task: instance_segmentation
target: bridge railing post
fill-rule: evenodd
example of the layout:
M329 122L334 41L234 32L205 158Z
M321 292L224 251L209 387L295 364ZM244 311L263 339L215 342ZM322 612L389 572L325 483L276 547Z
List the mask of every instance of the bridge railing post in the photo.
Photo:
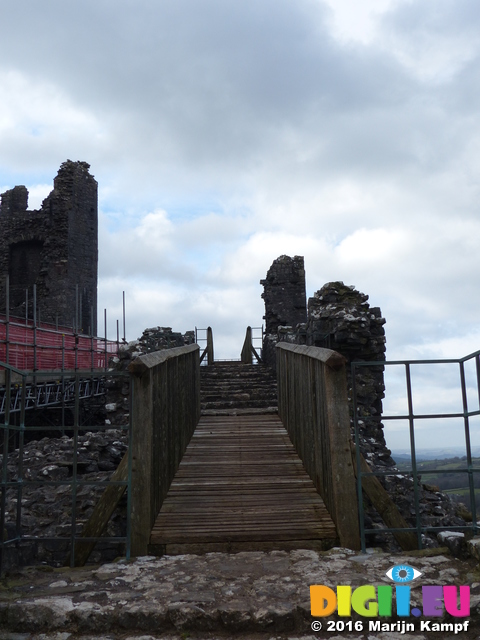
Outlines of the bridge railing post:
M287 430L294 446L318 492L322 497L336 526L341 546L353 549L360 549L357 494L350 445L351 436L346 381L345 358L332 350L285 343L279 343L276 348L278 399L279 415Z
M214 354L213 333L212 328L209 326L207 329L207 364L209 365L213 365L214 361Z
M252 330L250 326L248 326L246 332L245 340L243 346L241 353L241 362L244 364L253 364L252 351Z
M254 355L258 363L260 363L262 359L261 357L253 345L253 331L252 327L248 326L246 330L245 338L241 353L241 362L244 364L253 364L253 357ZM263 327L261 327L262 333L262 346L263 344Z
M200 418L200 375L199 348L197 344L154 352L138 357L130 364L129 369L133 376L132 441L131 543L131 555L136 556L147 554L151 530L191 437Z

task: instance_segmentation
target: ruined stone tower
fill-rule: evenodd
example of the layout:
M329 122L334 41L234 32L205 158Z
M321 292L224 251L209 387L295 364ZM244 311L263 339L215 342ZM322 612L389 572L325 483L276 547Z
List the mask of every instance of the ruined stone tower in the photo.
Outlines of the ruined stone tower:
M295 328L297 324L307 322L304 260L303 256L296 256L292 258L283 254L273 262L265 278L259 282L265 287L262 296L265 302L265 314L264 318L266 322L265 333L270 334L276 333L279 326L288 326Z
M12 316L33 318L33 285L36 285L37 309L37 319L70 327L76 324L79 331L96 334L97 299L98 234L97 182L89 172L89 163L67 161L62 164L54 181L54 189L43 202L40 210L28 210L28 192L25 186L17 186L1 195L0 216L0 312L6 313L6 276L9 275L9 309Z

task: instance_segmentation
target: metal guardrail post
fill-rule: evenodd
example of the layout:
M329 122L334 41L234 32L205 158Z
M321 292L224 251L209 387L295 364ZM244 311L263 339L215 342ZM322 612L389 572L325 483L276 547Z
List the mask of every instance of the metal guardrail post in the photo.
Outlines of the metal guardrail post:
M460 368L460 374L462 393L462 401L464 416L464 425L466 446L467 466L470 499L472 518L472 522L476 524L476 512L475 491L473 473L473 467L471 447L470 431L468 405L467 393L466 389L465 370L464 362L462 360L459 364Z
M128 468L127 503L126 547L126 559L129 560L131 555L132 520L132 484L133 436L132 419L133 421L134 391L134 386L132 378L130 378L129 410L129 419L130 423L128 445Z
M75 371L78 371L78 358L79 338L78 333L75 333L74 338L74 367Z
M5 523L6 501L6 495L7 489L6 484L8 480L8 459L10 432L9 426L10 424L11 385L11 370L7 368L5 372L6 398L5 415L3 434L3 450L2 473L2 481L0 505L0 576L3 576L4 556L4 539Z
M356 379L354 366L352 363L352 385L354 426L355 452L357 475L356 479L359 517L360 534L361 542L361 551L366 554L365 518L363 500L362 481L360 443L358 424L358 413L356 389Z
M90 343L91 365L91 371L95 370L94 369L94 346L93 315L93 308L91 305L90 310Z
M76 517L76 504L77 482L78 443L79 417L79 378L76 374L75 381L75 392L74 415L74 423L73 428L74 432L73 439L73 455L72 478L72 501L71 524L71 539L70 562L71 566L74 566L75 558Z
M407 362L405 366L407 390L408 414L411 456L413 476L413 482L414 500L416 515L416 524L418 544L420 550L422 547L422 534L419 504L420 504L416 459L414 424L414 416L412 391L410 366Z
M126 340L126 312L125 295L125 291L123 291L123 341L125 344Z
M20 540L21 534L21 513L22 505L23 483L23 455L24 445L25 423L26 397L26 388L27 384L26 375L22 375L21 407L20 420L20 427L18 449L19 449L18 458L18 474L17 481L18 485L17 490L17 506L16 529L16 535Z
M35 372L37 369L37 310L36 289L36 285L33 285L33 371Z
M104 318L105 346L104 357L105 359L104 366L106 372L108 366L107 347L107 311L108 310L104 309Z
M7 274L6 279L6 316L5 339L5 360L7 364L10 364L9 353L9 349L10 345L9 343L10 321L10 306L9 283L9 277Z

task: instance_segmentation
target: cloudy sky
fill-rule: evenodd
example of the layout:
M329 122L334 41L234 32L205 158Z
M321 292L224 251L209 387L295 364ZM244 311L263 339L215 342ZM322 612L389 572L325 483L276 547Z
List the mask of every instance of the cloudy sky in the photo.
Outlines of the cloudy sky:
M460 356L480 349L480 215L480 118L480 5L477 0L119 0L3 0L0 9L0 190L24 183L30 190L30 208L37 208L50 190L60 164L67 159L88 161L99 184L100 240L99 289L100 315L106 306L112 322L121 317L122 290L127 296L127 338L137 338L147 326L164 325L181 331L212 325L218 357L238 357L246 325L260 326L264 312L259 281L280 254L305 255L308 296L327 282L340 279L366 293L387 319L387 358Z

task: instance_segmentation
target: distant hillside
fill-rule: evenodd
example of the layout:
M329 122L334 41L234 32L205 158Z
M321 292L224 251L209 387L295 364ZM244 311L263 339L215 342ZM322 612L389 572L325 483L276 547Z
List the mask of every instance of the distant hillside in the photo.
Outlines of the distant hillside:
M417 461L424 460L440 460L457 457L461 458L466 455L465 447L453 447L445 448L438 449L416 449L416 457ZM392 450L392 458L397 462L410 460L410 451L405 449L399 450ZM476 457L480 457L480 447L472 447L472 455Z
M442 491L450 495L455 502L463 502L471 511L469 483L469 477L466 471L466 457L462 448L460 456L441 457L433 457L433 451L427 451L428 458L420 458L425 452L418 451L417 470L421 477L421 482L436 486ZM403 453L391 453L401 471L411 471L411 466L410 456ZM475 493L475 502L477 511L480 515L480 472L473 474ZM474 468L480 469L480 457L472 457L472 463ZM474 452L479 452L477 447Z

